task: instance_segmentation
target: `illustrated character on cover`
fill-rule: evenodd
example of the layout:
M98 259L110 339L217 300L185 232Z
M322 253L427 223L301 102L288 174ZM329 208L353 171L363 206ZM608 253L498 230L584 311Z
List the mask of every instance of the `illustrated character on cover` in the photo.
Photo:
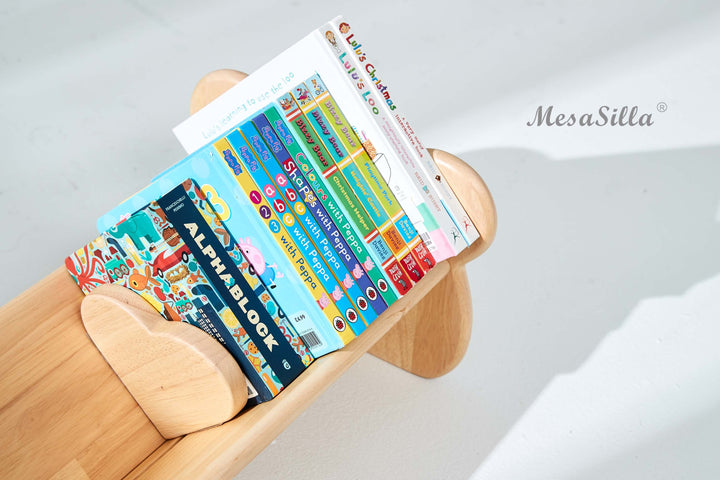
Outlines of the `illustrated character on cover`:
M102 261L102 253L98 256L90 255L90 249L94 247L94 241L78 250L72 255L65 259L65 266L81 289L86 294L98 286L104 284L111 282ZM98 248L96 252L102 252Z
M108 232L111 236L117 239L127 236L131 239L135 247L139 250L145 249L142 239L144 239L151 244L161 239L152 221L144 212L138 212L126 220L109 229Z
M248 359L253 366L257 371L257 372L261 372L262 368L262 360L258 357L259 351L253 342L249 342L247 346L247 350L245 352Z
M128 286L133 289L139 292L143 291L153 286L160 286L160 282L153 278L151 274L151 269L150 265L145 265L144 274L138 272L138 269L133 269L129 277L128 282Z
M308 100L310 98L308 90L302 87L297 87L296 90L297 91L296 98L299 102L304 102Z
M337 43L334 34L331 30L327 30L325 33L325 37L328 41L330 43L335 47L337 46Z
M366 273L360 265L356 263L351 273L356 280L359 280Z
M286 95L279 99L279 103L283 110L289 110L292 108L293 104L292 100Z
M317 302L321 309L325 309L330 303L330 299L327 294L323 292Z
M277 264L267 264L262 253L257 247L253 246L249 237L244 240L246 241L239 240L238 243L246 259L251 265L250 273L253 273L258 275L267 288L274 288L278 285L275 284L275 279L283 278L285 275L277 271Z

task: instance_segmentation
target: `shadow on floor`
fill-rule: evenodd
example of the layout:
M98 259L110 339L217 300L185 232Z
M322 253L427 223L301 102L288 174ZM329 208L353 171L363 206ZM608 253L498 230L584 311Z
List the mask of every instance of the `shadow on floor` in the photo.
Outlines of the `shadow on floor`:
M245 469L239 478L252 478L264 471L280 478L293 473L295 478L369 478L466 479L474 472L554 377L578 369L607 334L620 327L633 308L645 298L681 294L692 285L720 271L720 225L716 218L719 206L720 146L555 162L535 152L510 149L470 152L462 157L482 175L495 198L500 223L495 243L484 255L468 266L475 316L474 331L466 357L455 371L433 381L418 379L371 357L364 358L326 393L270 447Z

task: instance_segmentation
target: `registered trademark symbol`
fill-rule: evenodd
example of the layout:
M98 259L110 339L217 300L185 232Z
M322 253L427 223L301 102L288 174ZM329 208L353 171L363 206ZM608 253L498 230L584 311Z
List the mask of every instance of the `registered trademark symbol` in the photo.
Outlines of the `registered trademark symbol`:
M667 111L668 106L667 103L663 102L659 102L656 107L659 113L660 111L661 113Z

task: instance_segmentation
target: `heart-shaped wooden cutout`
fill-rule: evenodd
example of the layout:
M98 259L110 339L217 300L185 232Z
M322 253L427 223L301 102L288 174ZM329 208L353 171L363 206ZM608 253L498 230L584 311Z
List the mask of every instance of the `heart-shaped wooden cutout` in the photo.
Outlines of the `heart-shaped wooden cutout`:
M91 339L162 436L172 438L225 422L235 416L247 402L247 390L245 378L238 364L222 345L202 330L186 323L167 321L141 297L128 289L118 285L103 285L94 290L82 301L81 312L84 325Z

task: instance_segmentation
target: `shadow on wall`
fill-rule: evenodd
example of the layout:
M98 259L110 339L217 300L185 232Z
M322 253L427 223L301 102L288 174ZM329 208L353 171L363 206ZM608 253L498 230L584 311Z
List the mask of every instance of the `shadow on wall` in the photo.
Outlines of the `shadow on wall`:
M365 357L311 406L309 410L242 472L239 478L251 478L269 470L277 477L316 478L469 479L553 378L579 368L609 333L619 328L636 305L645 298L681 294L698 282L720 272L720 226L716 219L720 198L716 180L720 175L720 146L557 162L531 151L512 149L469 152L461 157L481 174L495 197L499 226L495 244L482 256L467 266L474 307L474 330L466 357L452 373L433 381L422 380L371 357ZM306 437L320 428L323 434Z

